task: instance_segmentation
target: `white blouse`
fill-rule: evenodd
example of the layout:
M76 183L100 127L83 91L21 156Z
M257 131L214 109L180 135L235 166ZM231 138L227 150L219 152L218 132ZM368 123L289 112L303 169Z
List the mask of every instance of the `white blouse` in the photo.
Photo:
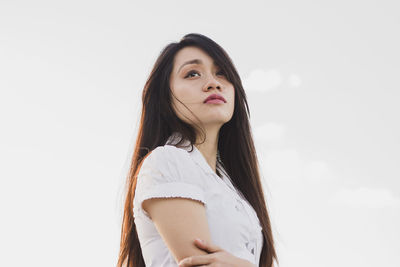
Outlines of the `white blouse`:
M144 160L138 175L134 201L134 220L139 240L146 266L151 267L177 267L178 265L146 211L141 206L143 200L151 198L168 197L177 197L195 199L205 204L206 211L212 242L223 249L235 256L249 261L258 266L263 243L262 228L255 211L239 191L234 188L229 177L226 172L222 171L223 180L213 171L199 150L194 145L192 153L190 148L182 148L171 145L179 134L173 133L164 146L159 146L153 150L149 156ZM187 139L184 144L190 144ZM218 164L221 171L223 167Z

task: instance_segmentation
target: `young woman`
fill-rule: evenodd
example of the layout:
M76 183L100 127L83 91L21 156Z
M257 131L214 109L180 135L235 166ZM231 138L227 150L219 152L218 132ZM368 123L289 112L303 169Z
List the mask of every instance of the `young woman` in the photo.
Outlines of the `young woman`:
M204 35L191 33L184 36L179 42L167 45L157 59L143 90L141 119L127 183L127 192L124 211L118 267L158 266L217 266L251 266L272 267L274 258L278 264L270 223L260 179L256 154L249 122L250 112L240 78L229 56L218 44ZM198 242L196 238L202 239L204 243Z

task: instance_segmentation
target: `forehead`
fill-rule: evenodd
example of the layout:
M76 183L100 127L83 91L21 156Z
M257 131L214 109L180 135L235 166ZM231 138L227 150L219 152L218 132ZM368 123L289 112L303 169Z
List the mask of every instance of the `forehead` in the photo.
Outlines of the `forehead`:
M200 48L192 46L182 48L180 51L179 50L175 56L174 63L174 69L177 70L181 65L187 61L195 59L199 59L206 64L213 64L213 58L212 58Z

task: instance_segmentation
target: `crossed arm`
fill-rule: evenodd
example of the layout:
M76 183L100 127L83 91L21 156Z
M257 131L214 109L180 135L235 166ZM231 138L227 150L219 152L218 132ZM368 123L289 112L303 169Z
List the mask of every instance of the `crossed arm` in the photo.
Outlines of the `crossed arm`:
M142 206L144 210L148 213L158 231L174 257L177 263L186 258L194 258L198 256L210 254L204 249L202 249L195 245L195 239L199 238L205 241L206 244L212 244L210 232L207 219L205 205L201 202L196 200L185 198L151 198L143 201ZM225 260L225 263L232 263L236 266L240 267L255 266L248 261L235 257L225 251L223 257L220 257L220 260ZM193 265L184 265L188 267Z
M208 243L212 242L206 215L206 210L203 203L199 201L185 198L151 198L143 201L142 206L144 210L148 213L158 231L174 257L177 263L187 257L195 255L205 255L209 253L196 247L194 243L195 238L200 238Z

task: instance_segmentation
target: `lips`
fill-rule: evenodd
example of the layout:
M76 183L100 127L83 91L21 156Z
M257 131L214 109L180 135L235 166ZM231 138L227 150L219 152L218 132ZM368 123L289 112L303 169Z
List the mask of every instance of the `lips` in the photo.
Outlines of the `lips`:
M217 94L212 94L206 98L203 103L205 103L210 100L214 99L218 99L224 101L222 102L226 103L226 100L221 95Z

